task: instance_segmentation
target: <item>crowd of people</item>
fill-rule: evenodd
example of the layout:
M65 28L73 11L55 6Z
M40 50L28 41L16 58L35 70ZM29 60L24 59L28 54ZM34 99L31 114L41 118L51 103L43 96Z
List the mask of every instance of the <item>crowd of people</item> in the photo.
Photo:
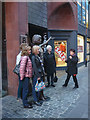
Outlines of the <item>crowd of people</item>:
M27 98L29 91L30 87L29 89L29 82L31 78L32 82L32 95L34 100L34 104L38 105L39 106L43 105L41 104L43 103L39 101L43 101L47 99L47 98L48 97L44 96L43 89L39 91L37 91L35 90L35 86L38 80L39 84L42 80L43 82L45 78L45 70L47 74L48 83L48 87L47 85L48 88L50 84L50 76L51 78L51 86L54 87L55 87L53 83L53 75L56 67L55 64L55 57L53 53L52 52L52 48L49 44L47 47L47 51L48 52L44 53L43 58L43 62L42 59L40 57L40 47L38 45L34 45L31 50L31 47L26 43L22 43L20 46L20 52L17 56L16 61L16 65L20 64L20 73L18 75L19 80L18 93L17 98L18 100L22 99L24 108L31 108L33 107L31 103L29 105ZM48 67L48 68L46 67L47 65ZM51 72L48 72L49 71Z
M47 44L46 51L43 55L43 60L41 59L40 54L40 47L38 45L34 45L32 48L26 43L22 43L20 46L20 52L17 56L16 61L16 65L20 65L20 71L18 75L19 83L17 97L18 100L22 99L23 104L24 108L33 108L32 104L28 102L27 97L29 93L29 83L31 79L32 81L32 94L34 102L37 106L41 106L42 104L41 100L42 101L44 101L48 99L48 97L44 95L43 89L39 91L37 91L36 92L35 87L38 80L38 83L43 82L45 82L45 75L47 75L47 79L48 85L45 87L51 87L49 86L55 87L54 82L54 73L56 73L56 65L54 53L52 52L52 48L49 44L48 46ZM63 87L67 87L70 77L73 76L73 79L75 83L75 87L73 88L78 88L78 82L76 77L77 73L77 65L78 59L76 55L75 54L75 50L73 49L70 50L70 55L68 59L66 60L67 64L67 78Z

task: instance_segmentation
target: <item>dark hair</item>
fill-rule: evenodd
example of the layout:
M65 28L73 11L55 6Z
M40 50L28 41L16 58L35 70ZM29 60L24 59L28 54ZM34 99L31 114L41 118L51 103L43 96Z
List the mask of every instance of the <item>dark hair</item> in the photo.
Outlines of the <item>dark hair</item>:
M69 50L75 53L75 50L73 49L71 49Z

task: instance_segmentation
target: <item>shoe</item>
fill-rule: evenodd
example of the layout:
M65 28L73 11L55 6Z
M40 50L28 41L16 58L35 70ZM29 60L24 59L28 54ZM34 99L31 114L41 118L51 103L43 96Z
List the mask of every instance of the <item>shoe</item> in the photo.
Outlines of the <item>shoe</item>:
M53 87L55 87L55 85L50 85Z
M33 108L33 106L29 105L28 106L24 106L24 108Z
M64 84L61 86L66 87L68 86Z
M18 103L19 102L22 102L22 99L21 98L17 98Z
M44 101L49 101L50 99L51 98L46 96L42 99L44 99Z
M75 86L73 89L79 88L79 86Z
M50 97L45 96L42 98L47 99Z
M50 87L50 85L45 86L48 87Z
M37 106L41 106L42 104L38 102L34 102Z
M42 99L41 99L37 102L40 103L42 105L44 100Z

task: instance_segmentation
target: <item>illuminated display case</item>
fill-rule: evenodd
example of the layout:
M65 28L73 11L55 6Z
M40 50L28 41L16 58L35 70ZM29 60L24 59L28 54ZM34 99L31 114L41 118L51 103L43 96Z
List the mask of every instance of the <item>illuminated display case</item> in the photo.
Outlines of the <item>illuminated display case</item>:
M77 54L79 59L79 63L84 62L84 37L80 35L77 35L77 43L78 51L77 49L78 53L79 54Z
M67 41L63 41L59 40L61 41L54 41L55 52L56 66L57 67L62 67L67 66L67 62L66 64L65 60L67 56Z
M90 38L87 38L87 61L90 61Z

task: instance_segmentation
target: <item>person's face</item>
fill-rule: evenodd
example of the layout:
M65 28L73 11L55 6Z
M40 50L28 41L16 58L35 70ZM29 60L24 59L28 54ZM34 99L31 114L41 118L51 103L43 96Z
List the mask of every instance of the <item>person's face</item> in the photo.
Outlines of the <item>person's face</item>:
M37 56L39 53L39 47L37 50Z
M74 53L73 51L70 51L70 54L71 56L75 54Z
M48 52L51 52L52 50L51 46L48 50Z
M41 36L37 41L37 42L39 45L42 41Z
M31 54L31 47L28 51L29 54Z

